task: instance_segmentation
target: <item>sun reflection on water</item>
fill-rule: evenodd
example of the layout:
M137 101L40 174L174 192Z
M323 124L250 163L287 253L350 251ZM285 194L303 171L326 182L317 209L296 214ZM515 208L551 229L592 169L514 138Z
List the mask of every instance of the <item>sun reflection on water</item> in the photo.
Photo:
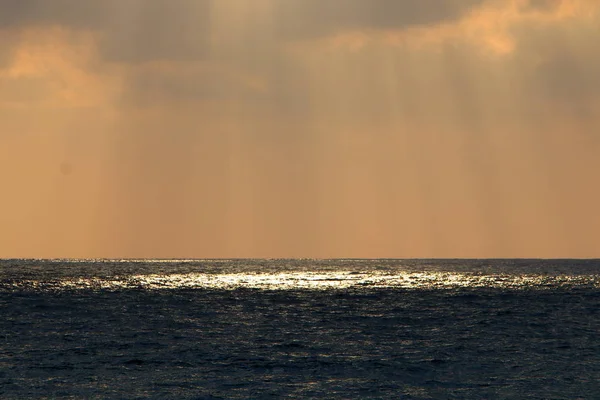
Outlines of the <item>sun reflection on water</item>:
M137 289L153 290L168 289L208 289L231 290L242 288L269 290L328 290L358 288L446 289L459 288L504 288L508 289L583 286L600 287L600 276L596 275L577 276L561 275L556 276L538 275L515 275L501 274L489 275L442 272L408 272L404 273L339 271L313 272L247 273L216 274L198 273L133 275L108 278L68 278L50 281L20 281L14 286L44 289L93 289L104 290Z

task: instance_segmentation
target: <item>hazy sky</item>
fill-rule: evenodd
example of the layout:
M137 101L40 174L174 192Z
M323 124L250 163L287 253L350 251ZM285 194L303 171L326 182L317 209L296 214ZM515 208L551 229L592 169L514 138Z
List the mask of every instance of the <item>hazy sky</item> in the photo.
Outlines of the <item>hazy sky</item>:
M600 257L600 1L591 0L0 0L0 257Z

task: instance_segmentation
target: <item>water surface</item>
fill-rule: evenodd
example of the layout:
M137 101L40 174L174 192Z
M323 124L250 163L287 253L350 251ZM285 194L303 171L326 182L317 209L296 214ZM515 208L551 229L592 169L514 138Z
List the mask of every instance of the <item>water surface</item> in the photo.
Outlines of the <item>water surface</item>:
M600 260L87 260L0 260L0 397L5 398L282 398L404 398L408 399L513 398L551 399L600 398Z

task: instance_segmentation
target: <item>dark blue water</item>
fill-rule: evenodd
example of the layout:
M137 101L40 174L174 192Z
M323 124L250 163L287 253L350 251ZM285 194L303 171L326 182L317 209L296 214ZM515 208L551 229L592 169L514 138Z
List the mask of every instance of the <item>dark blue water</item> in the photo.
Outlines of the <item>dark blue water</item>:
M274 260L138 261L0 260L0 398L171 398L175 399L286 398L524 399L600 399L600 260Z

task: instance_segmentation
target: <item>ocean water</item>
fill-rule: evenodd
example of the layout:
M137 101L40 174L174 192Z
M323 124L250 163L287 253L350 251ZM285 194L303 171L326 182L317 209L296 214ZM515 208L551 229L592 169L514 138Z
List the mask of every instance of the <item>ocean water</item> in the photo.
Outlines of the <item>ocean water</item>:
M216 399L306 398L351 399L600 399L600 260L83 260L4 260L0 262L0 399L58 398L89 399L117 398Z

